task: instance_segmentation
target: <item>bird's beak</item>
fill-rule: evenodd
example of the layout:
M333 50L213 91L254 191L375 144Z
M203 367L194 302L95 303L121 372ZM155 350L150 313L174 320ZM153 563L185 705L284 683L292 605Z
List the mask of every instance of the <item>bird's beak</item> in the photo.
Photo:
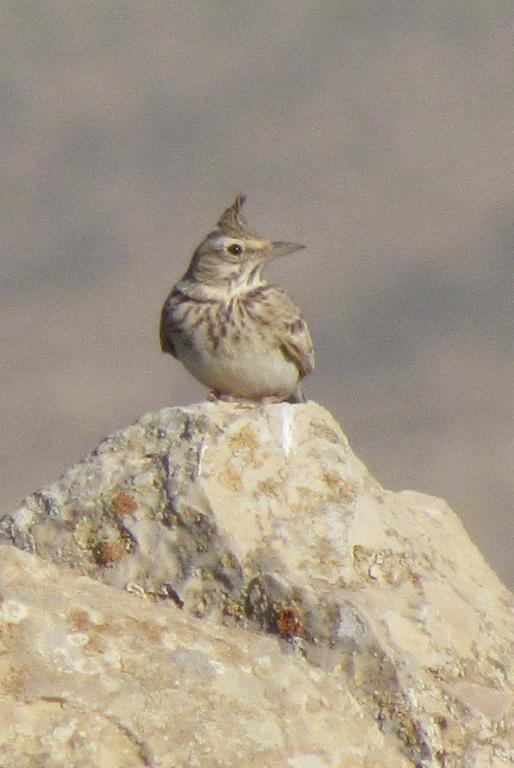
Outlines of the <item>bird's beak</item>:
M270 244L272 245L271 258L274 258L290 254L305 248L306 246L302 244L296 243L278 241L274 241Z

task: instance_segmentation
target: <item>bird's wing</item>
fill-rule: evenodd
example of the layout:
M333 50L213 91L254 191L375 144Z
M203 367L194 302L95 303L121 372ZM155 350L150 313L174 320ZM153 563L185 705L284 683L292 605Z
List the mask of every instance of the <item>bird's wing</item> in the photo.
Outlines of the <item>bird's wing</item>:
M314 369L314 356L312 339L305 321L300 318L298 318L290 324L288 332L284 334L281 340L281 346L284 354L292 360L297 366L302 377L304 377Z
M162 309L160 321L160 340L161 350L176 357L176 353L171 338L171 333L173 322L171 316L171 311L175 302L175 291L173 291L168 297Z
M276 328L277 340L285 356L293 361L297 366L301 376L304 377L314 369L314 355L312 338L306 323L301 316L300 310L291 298L284 292L275 288L270 288L268 306L272 311L272 325Z

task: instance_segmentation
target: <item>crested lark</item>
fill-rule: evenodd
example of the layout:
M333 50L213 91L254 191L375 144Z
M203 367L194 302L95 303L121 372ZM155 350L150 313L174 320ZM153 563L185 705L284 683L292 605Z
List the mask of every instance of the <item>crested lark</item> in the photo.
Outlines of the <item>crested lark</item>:
M240 212L246 197L239 194L235 201L222 215L215 230L208 234L195 251L188 270L169 295L162 310L160 329L161 348L181 361L191 374L210 389L212 397L227 400L263 402L305 402L300 380L314 368L313 348L310 333L298 307L284 291L266 284L261 274L263 268L272 258L294 252L305 247L301 244L265 240L251 229Z

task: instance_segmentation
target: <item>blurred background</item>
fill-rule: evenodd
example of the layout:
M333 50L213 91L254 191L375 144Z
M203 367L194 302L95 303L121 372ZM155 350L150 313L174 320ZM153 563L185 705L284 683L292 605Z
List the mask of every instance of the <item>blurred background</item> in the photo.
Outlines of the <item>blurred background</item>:
M103 437L152 410L202 400L206 391L159 348L157 329L161 304L187 265L193 249L239 190L248 193L246 216L264 236L305 242L308 249L272 265L267 276L290 292L303 309L315 339L318 369L306 382L307 396L327 406L340 422L356 452L385 487L414 489L446 498L489 561L509 584L514 584L514 355L513 351L514 193L514 10L511 0L401 1L263 0L259 3L101 0L3 0L1 9L0 130L2 244L0 317L2 340L0 407L3 429L0 494L3 510L10 513L26 494L51 481L96 446Z

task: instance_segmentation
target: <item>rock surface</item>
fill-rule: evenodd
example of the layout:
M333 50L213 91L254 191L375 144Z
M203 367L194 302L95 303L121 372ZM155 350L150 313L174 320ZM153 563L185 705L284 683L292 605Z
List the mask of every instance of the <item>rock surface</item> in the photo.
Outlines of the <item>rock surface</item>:
M3 625L0 764L12 766L89 766L96 768L211 766L292 766L296 768L339 765L370 766L409 765L349 692L344 676L326 674L295 654L285 652L274 639L196 619L172 606L150 604L85 578L69 574L40 559L10 548L0 547L3 564L1 618Z
M54 485L28 498L20 510L0 520L0 540L33 554L3 546L0 589L3 653L3 721L11 724L0 736L8 765L280 766L303 768L508 766L514 764L514 720L512 691L513 627L508 608L509 596L467 536L457 518L441 500L413 493L384 491L352 453L342 432L327 412L311 403L250 409L211 404L164 410L105 440L95 452ZM148 598L146 603L119 590Z

